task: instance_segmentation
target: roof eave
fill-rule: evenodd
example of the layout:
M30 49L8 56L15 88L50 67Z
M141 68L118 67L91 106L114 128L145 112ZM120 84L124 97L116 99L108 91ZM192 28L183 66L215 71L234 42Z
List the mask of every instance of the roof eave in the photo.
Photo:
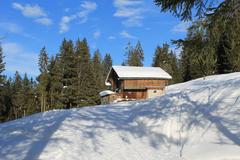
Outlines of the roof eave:
M154 79L165 80L169 80L173 79L169 77L170 78L164 77L119 77L120 80L129 79L134 79L132 80L137 79Z

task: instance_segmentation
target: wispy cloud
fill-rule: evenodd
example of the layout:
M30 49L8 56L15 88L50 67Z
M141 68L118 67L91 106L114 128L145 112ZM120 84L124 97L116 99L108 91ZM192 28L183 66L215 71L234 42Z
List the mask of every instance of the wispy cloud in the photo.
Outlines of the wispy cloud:
M63 33L68 31L69 29L69 24L74 18L75 20L75 15L74 17L64 16L63 16L59 25L60 27L59 33Z
M109 36L108 38L109 40L113 40L117 38L114 36Z
M188 27L191 25L191 22L180 22L180 23L173 27L171 31L174 32L180 33L184 33L187 32Z
M14 23L10 22L0 22L0 29L1 29L7 32L8 33L6 34L11 33L15 34L20 35L26 38L30 38L34 40L39 40L39 39L29 34L24 32L21 26L18 25Z
M43 25L48 26L52 25L53 21L52 23L52 20L46 17L41 17L43 18L39 18L34 21Z
M19 3L14 2L13 4L12 2L12 7L17 10L21 11L22 15L26 17L33 18L35 22L39 23L40 24L48 26L52 24L53 23L51 19L49 18L48 17L48 16L44 10L38 5L31 5L29 4L23 5Z
M5 56L6 66L6 72L9 72L10 74L14 74L15 71L19 71L22 74L27 73L32 76L37 76L38 74L38 68L37 64L38 56L36 53L27 51L23 48L20 44L12 42L7 42L2 44L3 51Z
M8 32L14 33L18 33L22 32L22 30L20 26L14 23L6 22L0 22L0 28Z
M117 9L115 13L114 14L115 17L119 17L124 18L123 25L125 25L127 27L142 26L143 14L145 12L144 5L144 1L142 0L114 0L114 5Z
M69 12L70 10L70 8L66 8L65 7L64 12Z
M81 10L78 12L69 16L63 16L59 24L60 27L59 32L59 33L63 33L69 31L69 25L71 21L78 19L80 22L81 23L85 23L88 19L88 15L95 10L96 10L97 6L98 5L94 2L89 1L85 1L80 4Z
M94 39L98 39L101 35L101 32L99 31L97 31L93 33L93 37Z
M124 30L119 34L124 38L131 39L136 39L137 37L133 35L131 35L131 34Z

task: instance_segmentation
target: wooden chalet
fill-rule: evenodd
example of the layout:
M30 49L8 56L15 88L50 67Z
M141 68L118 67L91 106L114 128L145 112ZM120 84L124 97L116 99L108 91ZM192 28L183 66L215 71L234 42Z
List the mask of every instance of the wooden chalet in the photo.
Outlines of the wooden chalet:
M159 67L146 67L124 66L113 66L110 70L106 79L105 83L109 88L109 90L107 90L100 92L100 93L102 104L105 104L110 103L116 101L121 101L132 100L152 98L163 94L165 90L165 87L172 78L169 74Z

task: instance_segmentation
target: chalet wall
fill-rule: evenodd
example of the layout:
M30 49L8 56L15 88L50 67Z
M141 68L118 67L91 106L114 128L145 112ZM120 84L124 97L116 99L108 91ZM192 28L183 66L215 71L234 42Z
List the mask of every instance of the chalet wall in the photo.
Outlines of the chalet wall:
M147 98L153 98L158 96L162 96L160 95L164 94L164 89L155 89L151 88L153 89L147 89Z
M110 84L111 82L112 87L112 91L116 91L117 88L120 89L119 87L122 87L120 86L121 84L121 83L118 79L118 77L115 71L113 70L112 70L109 76L110 77L109 80Z
M126 89L138 89L155 88L163 88L167 85L168 81L168 80L151 79L140 79L134 80L130 79L128 80L123 80L123 88Z
M125 91L121 94L123 94L123 98L128 99L146 99L147 95L146 89L144 90L123 90Z

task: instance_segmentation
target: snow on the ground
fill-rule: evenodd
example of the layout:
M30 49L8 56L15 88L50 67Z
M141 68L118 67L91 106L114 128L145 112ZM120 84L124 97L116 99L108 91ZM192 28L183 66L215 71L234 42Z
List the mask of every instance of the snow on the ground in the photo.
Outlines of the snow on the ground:
M166 95L157 98L144 101L121 103L91 107L85 107L80 109L64 110L58 110L41 113L6 123L0 124L0 159L13 160L24 159L29 160L33 159L46 160L53 159L64 160L78 159L85 160L236 160L240 160L240 73L233 73L224 75L210 76L205 79L198 79L185 83L169 86Z

